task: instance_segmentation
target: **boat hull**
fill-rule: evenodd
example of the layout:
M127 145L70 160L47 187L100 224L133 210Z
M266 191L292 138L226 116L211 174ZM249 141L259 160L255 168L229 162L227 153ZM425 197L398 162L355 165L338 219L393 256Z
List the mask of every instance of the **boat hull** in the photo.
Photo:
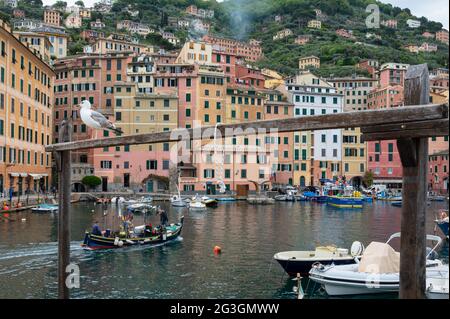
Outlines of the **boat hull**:
M84 241L82 245L83 248L89 250L112 249L119 248L123 248L133 246L155 245L164 243L169 242L174 240L180 236L183 225L183 220L180 223L173 226L168 226L165 234L157 234L153 236L149 237L125 238L111 238L102 236L94 235L89 232L86 232ZM119 240L123 244L116 244Z
M320 258L312 260L293 260L291 259L287 260L274 257L284 270L289 276L294 277L299 273L304 277L308 277L313 264L319 262L324 265L329 265L333 263L336 265L341 265L354 264L355 262L354 258L350 257L345 259L320 259Z
M352 208L361 209L363 206L363 199L360 197L345 197L329 196L328 199L328 205L339 208Z

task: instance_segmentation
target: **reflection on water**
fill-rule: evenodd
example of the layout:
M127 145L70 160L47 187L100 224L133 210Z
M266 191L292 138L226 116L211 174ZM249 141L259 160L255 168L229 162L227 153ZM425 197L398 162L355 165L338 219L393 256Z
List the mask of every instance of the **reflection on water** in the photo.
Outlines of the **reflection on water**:
M386 241L391 234L400 230L400 209L382 202L366 205L363 210L343 210L316 203L277 203L271 206L251 206L243 202L219 203L218 208L203 212L189 212L185 209L175 209L163 204L168 211L170 222L176 222L181 215L185 215L185 223L181 237L166 245L145 248L133 247L118 250L96 251L83 251L80 245L85 233L96 219L103 228L117 229L120 222L115 208L85 203L74 204L71 219L71 261L79 265L81 274L81 288L71 291L72 297L79 298L296 298L292 291L296 282L287 278L280 266L272 259L276 251L313 249L316 245L333 244L349 248L353 241L358 240L367 245L372 241ZM0 219L0 287L9 287L0 291L0 298L54 298L57 294L56 276L57 256L57 214L35 214L25 212L9 215L9 220ZM427 232L433 234L435 213L446 204L434 202L428 211ZM159 218L153 214L134 214L134 225L145 222L158 223ZM439 252L448 263L448 243ZM315 285L304 280L303 284L306 291L311 291ZM222 254L214 255L213 248L216 244L222 247ZM322 293L316 292L314 298L326 298ZM382 299L396 297L381 295Z

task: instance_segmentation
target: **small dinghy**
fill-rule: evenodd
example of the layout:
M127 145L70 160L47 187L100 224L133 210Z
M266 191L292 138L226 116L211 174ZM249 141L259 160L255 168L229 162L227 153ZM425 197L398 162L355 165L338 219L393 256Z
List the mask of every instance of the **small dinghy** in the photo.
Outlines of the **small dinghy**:
M189 209L193 211L204 211L206 210L206 206L202 201L201 199L198 195L194 197L193 198L189 203Z
M331 246L324 246L318 247L313 251L289 251L276 253L273 258L277 261L290 276L295 276L299 273L303 276L308 276L313 264L319 262L325 265L333 264L337 265L350 264L355 264L355 258L359 258L364 250L364 245L356 240L352 245L349 253L348 249L338 248Z
M180 195L174 195L170 198L171 204L174 207L185 207L189 204L183 199L182 199Z
M212 207L214 208L218 206L218 201L215 199L205 196L204 195L201 199L202 203L206 205L208 207Z
M313 266L309 274L309 278L323 286L328 295L332 296L339 295L353 295L383 293L398 292L399 286L400 254L393 249L389 244L390 241L401 236L399 232L390 237L386 243L372 242L366 249L357 264L345 265L325 265L318 263ZM427 239L438 243L428 252L426 269L427 276L438 276L439 272L435 272L442 266L441 260L432 260L428 258L435 255L435 249L439 246L442 240L439 236L427 235Z
M43 203L45 204L40 204L37 206L31 209L33 213L42 213L57 212L58 210L58 205L54 204L49 204Z
M83 244L81 245L84 249L89 250L120 248L131 246L138 246L162 244L173 240L180 236L184 220L184 216L182 216L179 223L169 225L164 227L160 226L154 228L148 225L137 226L127 234L125 232L121 232L114 234L109 233L109 232L102 235L95 235L89 232L86 232Z

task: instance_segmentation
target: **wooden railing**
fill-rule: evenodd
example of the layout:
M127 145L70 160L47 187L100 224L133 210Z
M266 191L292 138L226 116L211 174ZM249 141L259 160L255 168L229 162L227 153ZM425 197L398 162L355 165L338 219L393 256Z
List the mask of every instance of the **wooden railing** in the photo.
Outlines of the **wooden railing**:
M254 134L245 129L264 129L268 132L275 127L277 133L311 130L317 130L361 127L364 141L396 139L403 167L403 198L401 228L400 298L424 298L425 290L425 242L426 181L428 153L428 136L446 136L449 132L448 105L429 105L429 78L427 65L419 65L408 68L405 80L405 104L410 106L392 109L371 110L334 114L231 124L217 125L222 136L229 136L228 132L233 132L233 136ZM47 146L45 151L54 152L59 174L59 182L58 269L59 298L69 298L69 292L65 284L66 275L65 270L70 258L70 236L69 232L71 167L70 152L75 150L116 146L181 141L186 135L190 139L205 138L204 133L208 132L207 138L213 138L213 127L205 127L189 129L187 134L181 136L181 130L116 137L93 140L86 140L70 142L71 123L63 122L59 139L62 143Z

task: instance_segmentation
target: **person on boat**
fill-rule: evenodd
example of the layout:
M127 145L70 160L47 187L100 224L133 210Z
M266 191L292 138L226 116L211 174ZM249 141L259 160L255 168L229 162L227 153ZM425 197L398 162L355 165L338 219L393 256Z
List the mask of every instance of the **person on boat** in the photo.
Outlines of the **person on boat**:
M102 234L102 232L98 224L98 221L95 221L92 229L92 234L94 235L101 236Z
M168 217L166 211L160 208L158 208L158 212L160 215L160 223L163 227L164 226L168 224Z

